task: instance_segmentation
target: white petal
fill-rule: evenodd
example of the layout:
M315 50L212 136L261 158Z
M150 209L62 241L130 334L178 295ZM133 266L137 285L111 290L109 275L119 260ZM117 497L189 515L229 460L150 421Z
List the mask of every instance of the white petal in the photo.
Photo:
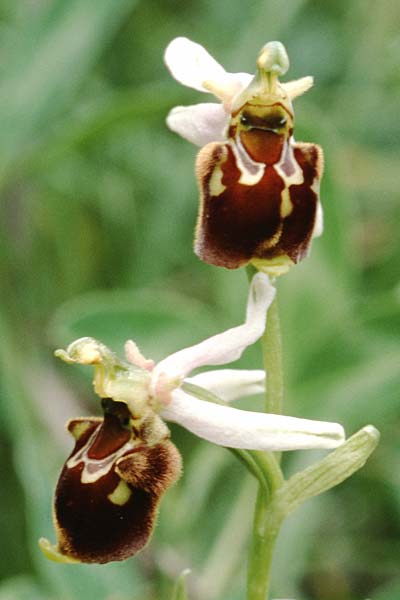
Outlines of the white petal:
M190 142L201 147L213 141L222 141L227 138L224 134L227 124L228 116L221 104L211 103L201 103L190 106L179 106L172 109L167 118L167 124L170 129L177 133Z
M172 394L172 400L160 413L163 418L178 423L196 435L216 444L228 447L259 450L277 451L320 448L334 448L342 444L345 438L341 424L308 420L278 415L245 411L196 399L180 390L175 390Z
M230 402L239 398L253 395L265 392L265 371L260 370L220 369L204 372L184 380L202 387L211 392L226 402Z
M175 79L184 85L200 91L212 93L225 102L227 102L248 85L252 78L252 76L246 73L239 73L235 74L227 73L223 67L200 45L184 37L178 37L169 44L165 52L164 59L167 67Z
M200 91L209 91L203 86L203 82L212 79L224 78L225 71L221 65L200 45L184 37L178 37L171 41L166 49L164 57L165 62L172 75L176 80L184 85Z
M258 272L253 278L250 289L247 307L246 320L244 324L211 337L198 344L174 353L159 363L155 368L153 373L155 378L162 372L173 379L183 377L198 367L206 365L218 365L228 363L238 359L246 347L252 344L261 337L264 331L266 322L266 312L275 295L275 289L271 284L267 275Z

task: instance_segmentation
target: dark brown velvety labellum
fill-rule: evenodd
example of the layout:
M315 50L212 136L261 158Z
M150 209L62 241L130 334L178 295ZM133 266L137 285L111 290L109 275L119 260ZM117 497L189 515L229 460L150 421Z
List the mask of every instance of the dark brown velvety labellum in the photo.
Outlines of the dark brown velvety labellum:
M76 446L64 466L58 482L55 495L54 514L58 538L58 548L61 553L82 562L101 563L126 559L142 549L151 535L159 501L166 489L176 481L181 472L181 458L175 446L167 439L151 447L145 444L131 427L129 411L124 404L108 400L108 406L105 410L104 419L77 419L70 422L68 428L76 439Z
M307 255L315 223L318 198L318 187L322 165L322 151L319 146L312 144L300 143L293 146L295 160L302 170L304 181L300 184L294 184L289 187L290 200L293 206L293 210L284 220L284 224L278 246L296 263Z
M280 135L271 129L262 129L258 127L250 127L225 143L210 143L200 151L197 162L197 173L201 194L201 203L196 233L195 248L197 255L206 262L231 269L237 268L253 260L267 260L282 256L289 257L295 264L306 255L312 236L315 224L318 199L318 186L322 168L322 150L315 144L295 143L285 135Z

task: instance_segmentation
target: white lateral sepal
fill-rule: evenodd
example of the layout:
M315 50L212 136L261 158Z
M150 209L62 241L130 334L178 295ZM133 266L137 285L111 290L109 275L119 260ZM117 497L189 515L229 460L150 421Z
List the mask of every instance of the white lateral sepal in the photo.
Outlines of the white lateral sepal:
M325 449L336 448L344 442L345 438L343 427L336 423L316 421L278 415L245 411L200 400L191 396L180 390L174 390L171 395L173 400L161 410L160 415L165 419L178 423L196 435L216 444L227 447L269 451L279 451L303 449Z
M201 147L213 141L223 141L225 138L225 131L227 124L228 117L221 104L213 103L201 103L195 105L174 107L167 116L167 124L170 129L192 143Z
M262 393L265 393L265 372L262 370L222 369L207 371L185 379L185 382L191 383L201 387L212 393L225 402L230 402L240 398Z

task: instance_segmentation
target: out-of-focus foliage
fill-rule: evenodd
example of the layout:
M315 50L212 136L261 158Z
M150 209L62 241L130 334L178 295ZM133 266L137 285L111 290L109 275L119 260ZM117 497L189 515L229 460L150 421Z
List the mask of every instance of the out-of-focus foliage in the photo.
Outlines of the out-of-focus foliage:
M59 468L72 445L63 429L66 418L99 411L87 371L56 363L51 351L82 335L98 336L120 353L124 339L135 338L146 355L156 358L241 321L246 293L245 273L224 271L199 263L190 249L198 202L193 166L196 149L166 130L163 119L171 106L205 99L171 81L162 64L163 49L174 36L185 35L203 44L230 70L253 70L256 53L267 40L280 39L287 47L291 61L290 79L313 73L317 86L296 102L297 138L320 143L326 151L326 170L322 190L326 226L324 237L315 242L311 258L297 267L279 284L287 381L287 411L295 415L342 421L349 433L370 421L382 431L382 443L366 467L349 481L295 513L282 532L274 567L274 595L302 600L397 600L400 596L399 359L400 299L399 172L400 4L393 0L261 1L211 0L0 0L0 228L1 311L0 316L1 491L0 502L0 600L72 600L91 597L100 600L170 599L174 581L187 566L193 570L187 579L191 600L243 599L245 563L254 485L228 452L199 441L175 427L172 437L184 456L185 475L163 502L158 525L150 545L141 555L124 563L98 567L58 565L47 562L36 548L39 535L52 537L51 496ZM293 472L315 458L307 452L285 457L286 472ZM241 365L259 366L259 348L248 350Z

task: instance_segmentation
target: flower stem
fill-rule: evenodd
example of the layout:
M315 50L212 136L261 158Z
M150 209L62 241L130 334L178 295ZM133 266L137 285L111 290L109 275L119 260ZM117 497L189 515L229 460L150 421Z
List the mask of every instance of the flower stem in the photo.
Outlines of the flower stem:
M266 600L270 583L270 574L274 547L283 517L273 508L270 498L266 496L264 490L260 487L257 497L253 525L253 534L251 543L249 564L248 565L247 600Z
M262 457L261 467L265 473L270 487L269 494L260 486L258 491L253 522L253 530L248 565L247 592L247 600L266 600L270 585L270 575L274 546L284 515L279 509L279 503L275 502L275 494L284 483L284 479L279 464L279 458L271 453L259 453ZM263 361L267 376L266 397L265 408L266 412L281 414L282 410L283 390L282 347L277 302L276 297L268 310L267 327L262 339Z
M283 378L282 355L282 346L280 325L277 298L276 296L268 311L267 327L262 338L262 344L264 368L267 374L266 399L266 403L265 412L280 414L282 413L283 397Z

